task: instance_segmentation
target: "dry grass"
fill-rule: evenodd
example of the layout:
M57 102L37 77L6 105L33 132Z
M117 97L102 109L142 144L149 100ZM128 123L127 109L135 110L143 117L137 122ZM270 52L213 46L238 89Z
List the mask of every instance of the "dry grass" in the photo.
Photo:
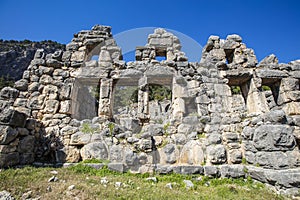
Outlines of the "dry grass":
M98 170L81 165L70 168L38 168L28 167L21 169L11 169L0 171L0 191L5 190L9 191L16 199L21 199L23 194L30 191L27 196L32 198L49 199L141 199L249 199L253 200L258 199L283 199L283 197L279 196L264 188L262 184L255 183L251 180L211 179L204 177L197 181L191 176L185 176L172 174L163 176L155 175L157 182L149 181L145 179L150 174L139 175L135 175L127 173L123 174L112 172L106 169ZM192 180L195 185L193 189L187 189L183 183L184 179ZM58 182L48 182L48 179L53 176L52 171L58 171L57 178ZM100 183L102 178L106 176L107 184ZM172 183L173 188L171 189L165 186L168 183ZM120 187L116 186L116 182L122 182ZM70 185L75 185L74 189L68 189Z

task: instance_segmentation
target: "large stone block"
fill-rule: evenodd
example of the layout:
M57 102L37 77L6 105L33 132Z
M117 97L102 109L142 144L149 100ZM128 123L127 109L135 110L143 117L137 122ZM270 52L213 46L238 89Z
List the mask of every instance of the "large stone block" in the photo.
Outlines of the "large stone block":
M19 143L19 139L15 139L12 143L11 141L8 145L0 145L0 153L4 153L5 154L10 153L17 152L17 148Z
M245 177L245 167L242 165L224 165L220 167L220 169L221 177L232 178L238 178Z
M21 139L20 140L18 147L18 152L23 154L24 153L32 153L34 151L35 145L35 137L31 135L27 135L29 136L26 136Z
M161 164L162 163L166 162L164 163L172 164L176 163L178 154L178 149L177 151L176 145L172 144L167 144L167 145L163 147L162 151L160 151Z
M279 78L277 79L285 78L289 75L288 74L279 70L262 69L260 69L258 70L257 71L257 76L260 78Z
M70 145L81 145L79 146L83 145L88 144L91 140L92 135L88 133L76 132L78 133L76 133L72 135L71 136Z
M147 160L146 154L143 155L145 155L144 157L140 156L138 157L136 153L135 153L131 150L130 149L126 149L124 153L124 161L127 166L135 166L139 164L146 164Z
M200 165L203 164L204 160L204 153L201 145L199 141L193 140L191 140L184 145L180 153L178 162L184 164L196 165Z
M96 159L103 160L107 160L108 158L108 150L106 146L103 142L93 142L95 143L90 143L84 146L80 151L81 156L83 160L95 158Z
M74 62L83 62L85 57L85 52L83 51L75 51L77 52L73 52L71 56L71 61Z
M231 90L229 86L225 84L215 84L214 87L215 92L217 95L224 96L231 96Z
M4 87L0 92L0 98L3 99L14 99L18 97L19 91L17 89L9 87Z
M15 127L24 127L26 122L27 115L18 111L11 109L7 109L0 113L0 124L7 125Z
M77 127L70 126L67 126L63 127L60 131L61 135L71 135L79 131L79 128Z
M283 109L287 115L300 115L300 102L292 102L285 104L283 107Z
M14 83L16 84L14 85L16 89L20 90L21 91L26 91L28 87L28 81L26 79L22 79L20 80Z
M226 162L227 160L226 150L224 146L220 144L216 145L211 145L207 147L207 155L208 161L209 161L213 164L222 164Z
M112 162L114 162L119 163L123 161L123 152L124 150L121 145L114 145L110 147L109 157L109 161Z
M133 133L139 133L141 129L140 125L139 124L139 120L131 118L120 118L120 123L121 127L123 127L127 130L133 131L131 132Z
M212 177L219 177L220 173L218 167L216 166L206 166L208 165L204 166L204 172L205 176Z
M4 153L0 153L0 167L8 167L13 166L19 164L19 153L15 152L11 153L5 154Z
M255 154L255 158L256 162L259 166L263 166L267 168L271 168L276 169L285 168L289 167L289 159L286 153L278 151L272 152L266 152L260 151Z
M31 153L24 153L20 154L19 158L19 162L21 165L25 165L32 164L34 162L35 154Z
M61 113L70 114L71 110L71 100L64 100L66 101L61 101L60 105L60 109L59 112Z
M294 128L290 126L286 125L262 125L257 128L254 133L253 139L254 145L255 148L259 150L269 151L284 150L290 150L294 149L296 143L293 134Z
M53 113L53 114L57 112L59 107L59 101L57 100L49 100L45 102L45 106L44 111L46 113Z

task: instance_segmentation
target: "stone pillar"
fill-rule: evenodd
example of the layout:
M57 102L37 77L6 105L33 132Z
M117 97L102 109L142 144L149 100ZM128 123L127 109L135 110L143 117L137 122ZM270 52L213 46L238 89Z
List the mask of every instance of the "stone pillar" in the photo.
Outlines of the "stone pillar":
M172 94L172 103L173 101L172 107L173 111L172 114L173 114L172 118L180 121L186 111L184 99L182 98L187 97L187 84L183 77L173 77Z
M99 104L98 115L102 117L109 118L113 117L112 116L112 107L111 109L112 103L112 85L112 80L108 79L101 79L100 84L100 91Z
M250 81L249 90L248 94L246 98L247 100L246 99L248 113L264 113L269 111L269 109L265 95L261 92L258 89L255 84L255 81L258 82L262 82L260 81L259 81L254 80L259 78L252 78Z
M144 77L139 80L138 103L138 117L143 120L148 119L149 117L149 87L147 81L147 77Z

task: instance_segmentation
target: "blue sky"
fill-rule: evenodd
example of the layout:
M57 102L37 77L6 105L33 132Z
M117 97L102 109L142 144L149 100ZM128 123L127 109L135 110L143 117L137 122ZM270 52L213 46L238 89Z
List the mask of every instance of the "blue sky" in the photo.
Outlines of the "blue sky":
M143 27L162 27L178 31L187 35L195 40L204 47L207 40L210 35L218 35L223 39L229 34L235 33L241 35L245 44L249 47L254 49L259 61L273 52L278 58L280 62L288 62L293 60L300 59L300 1L296 0L217 0L210 1L192 0L179 0L167 1L159 0L143 1L129 0L125 1L117 0L110 1L84 0L75 0L71 1L61 0L53 0L49 1L45 0L0 0L0 38L5 39L28 39L36 41L43 40L53 40L63 43L68 43L72 38L74 33L84 29L89 29L96 24L112 25L112 32L115 34L131 29Z

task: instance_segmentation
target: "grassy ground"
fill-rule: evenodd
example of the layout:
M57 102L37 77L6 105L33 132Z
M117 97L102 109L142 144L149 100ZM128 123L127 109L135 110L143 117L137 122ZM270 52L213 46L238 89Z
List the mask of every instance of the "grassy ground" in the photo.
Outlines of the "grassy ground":
M20 169L9 169L0 171L0 191L5 190L9 191L17 200L26 197L32 198L49 199L53 200L56 199L227 199L285 199L273 193L267 189L260 183L255 183L250 179L239 179L235 180L229 179L210 179L200 176L186 176L173 174L169 175L150 175L157 178L157 182L150 180L145 180L150 174L137 175L126 173L122 174L109 171L106 168L98 170L82 165L69 168L38 168L28 167ZM193 188L187 189L182 180L191 180L194 184ZM47 182L56 173L57 181L53 182ZM165 186L171 182L172 189Z

